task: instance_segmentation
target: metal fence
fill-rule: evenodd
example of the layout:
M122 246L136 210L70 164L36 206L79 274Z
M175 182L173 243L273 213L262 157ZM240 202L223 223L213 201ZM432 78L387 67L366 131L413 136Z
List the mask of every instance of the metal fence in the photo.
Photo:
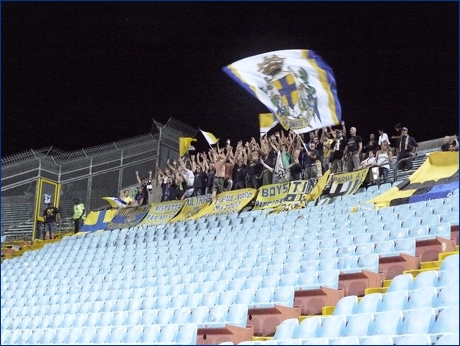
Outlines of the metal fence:
M139 171L141 177L147 177L149 170L155 171L157 161L161 167L165 166L168 157L178 158L178 137L194 137L198 130L191 127L171 117L165 125L154 120L151 133L94 147L82 149L71 152L65 152L53 147L28 151L2 158L2 216L1 233L9 240L18 238L31 239L34 221L34 212L38 182L41 177L60 184L59 206L63 220L71 219L73 211L73 199L78 198L84 203L87 211L100 209L108 204L100 198L108 196L118 196L121 189L137 184L135 171ZM41 213L45 207L43 203L39 208Z

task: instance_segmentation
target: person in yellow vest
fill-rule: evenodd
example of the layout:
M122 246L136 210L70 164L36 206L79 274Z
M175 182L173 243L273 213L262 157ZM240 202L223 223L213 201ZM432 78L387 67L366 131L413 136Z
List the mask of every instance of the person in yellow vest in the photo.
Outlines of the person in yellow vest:
M73 216L74 222L74 228L75 226L74 233L78 233L81 228L86 217L85 212L85 208L84 204L80 202L78 198L74 198L76 199L73 199L74 203L73 212L74 212Z

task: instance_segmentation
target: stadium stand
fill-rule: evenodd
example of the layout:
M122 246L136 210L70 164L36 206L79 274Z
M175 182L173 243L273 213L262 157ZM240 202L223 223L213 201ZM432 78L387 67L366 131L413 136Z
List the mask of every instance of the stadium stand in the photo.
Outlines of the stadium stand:
M458 238L452 231L458 224L458 196L393 206L376 210L351 210L363 193L364 201L388 191L388 186L383 185L334 202L270 215L260 211L248 211L167 224L126 228L68 236L12 259L4 260L1 265L1 343L6 345L25 344L222 344L384 345L429 344L443 345L458 342L459 325Z

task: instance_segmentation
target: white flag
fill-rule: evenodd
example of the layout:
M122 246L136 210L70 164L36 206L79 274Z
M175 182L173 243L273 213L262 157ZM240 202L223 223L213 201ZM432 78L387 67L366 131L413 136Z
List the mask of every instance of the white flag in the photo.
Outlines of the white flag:
M249 92L256 97L273 113L284 128L291 129L297 133L304 133L320 128L339 124L341 120L341 107L338 99L335 79L332 69L312 50L285 50L266 53L246 58L233 63L224 68L224 71L240 84Z
M216 144L219 140L219 139L215 137L212 133L203 131L200 128L200 130L205 138L209 144L210 145Z

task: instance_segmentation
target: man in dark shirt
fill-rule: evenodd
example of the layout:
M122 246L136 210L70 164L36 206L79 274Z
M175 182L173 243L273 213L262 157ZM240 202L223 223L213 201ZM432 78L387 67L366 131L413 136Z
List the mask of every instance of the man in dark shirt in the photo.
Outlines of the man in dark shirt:
M215 170L214 163L210 163L210 166L208 170L206 182L206 187L205 194L211 194L215 175Z
M343 173L343 161L344 151L347 145L347 142L341 130L335 130L335 136L334 140L331 145L331 164L330 169L331 173Z
M246 183L245 179L246 175L246 166L243 162L243 158L239 156L236 160L236 164L234 165L233 172L234 190L242 189L246 188Z
M369 154L371 151L375 153L379 145L378 142L373 133L372 134L371 132L369 141L367 142L363 150L363 153L366 153L366 157L369 157Z
M204 194L205 188L206 187L205 182L207 177L206 173L203 172L200 166L197 166L195 172L195 177L193 185L194 191L194 195L196 196L200 196Z
M269 152L267 156L264 161L266 165L272 168L274 168L276 160L277 154L277 152L272 148L271 147ZM264 169L262 175L262 186L269 185L273 183L273 177L272 170L268 169Z
M408 129L405 127L401 127L401 137L398 144L399 144L398 148L399 153L398 158L398 169L403 170L412 170L412 157L415 156L418 149L418 145L414 138L408 135Z
M347 166L348 172L352 172L355 170L359 169L361 160L360 157L362 150L362 138L356 134L356 130L357 131L355 127L350 127L350 137L347 142L347 146L345 147L344 154L347 158Z
M138 193L136 196L137 205L139 206L144 205L148 205L148 191L146 186L142 186L138 187Z
M318 168L316 164L316 160L318 159L319 155L314 142L309 143L308 151L306 152L305 159L305 167L304 176L306 180L317 177L318 173Z
M258 189L260 186L260 176L263 170L263 166L259 160L259 155L257 152L253 152L252 155L250 163L248 164L247 171L247 187L250 188Z
M161 186L163 190L164 188L164 201L167 201L178 200L178 187L173 178L172 177L168 177L166 183L162 183Z
M51 235L51 239L54 239L54 237L57 227L57 223L60 223L61 221L60 213L59 209L55 207L53 202L49 202L51 203L48 203L48 207L44 210L43 214L44 224L45 239L47 240L50 239L50 233Z

